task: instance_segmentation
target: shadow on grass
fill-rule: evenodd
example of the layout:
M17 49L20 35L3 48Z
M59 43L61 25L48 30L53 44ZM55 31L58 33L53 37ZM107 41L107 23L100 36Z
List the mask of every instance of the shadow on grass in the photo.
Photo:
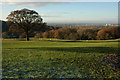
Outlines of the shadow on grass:
M11 49L24 49L28 50L26 49L36 50L49 51L58 51L71 52L85 53L108 53L119 54L120 52L120 50L118 48L106 47L31 47L29 48L8 48Z
M105 41L83 41L83 43L102 43L113 42L120 42L120 41L107 41L103 40Z

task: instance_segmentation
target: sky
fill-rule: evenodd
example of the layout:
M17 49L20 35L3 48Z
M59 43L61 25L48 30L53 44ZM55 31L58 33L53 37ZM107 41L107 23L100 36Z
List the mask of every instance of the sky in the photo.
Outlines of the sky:
M4 2L1 4L0 5L2 9L2 12L0 14L0 20L6 20L6 18L11 11L18 10L25 8L32 10L34 10L40 14L44 21L45 22L49 24L50 23L98 23L113 24L117 24L118 22L118 2L91 2L93 1L89 2L69 2L65 1L67 2Z

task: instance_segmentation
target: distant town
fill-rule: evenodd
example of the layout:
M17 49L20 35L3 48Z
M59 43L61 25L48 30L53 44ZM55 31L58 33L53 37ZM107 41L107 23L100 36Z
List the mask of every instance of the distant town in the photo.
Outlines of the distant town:
M93 24L87 23L89 24L81 23L71 23L73 24L70 23L66 24L62 23L64 24L60 23L62 24L58 23L50 23L47 25L57 27L67 27L65 26L70 27L91 27L102 28L106 26L118 26L118 24L98 24L96 23L97 24Z

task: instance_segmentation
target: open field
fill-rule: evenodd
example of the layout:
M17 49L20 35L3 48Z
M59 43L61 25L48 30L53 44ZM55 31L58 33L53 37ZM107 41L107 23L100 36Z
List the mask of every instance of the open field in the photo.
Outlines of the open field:
M2 44L3 54L2 52L3 60L2 64L3 70L3 78L118 78L120 77L119 72L120 74L120 68L116 68L106 63L105 64L104 58L108 55L119 54L118 48L118 43L120 43L118 40L85 40L77 41L57 40L51 40L31 41L25 41L7 40L3 40Z

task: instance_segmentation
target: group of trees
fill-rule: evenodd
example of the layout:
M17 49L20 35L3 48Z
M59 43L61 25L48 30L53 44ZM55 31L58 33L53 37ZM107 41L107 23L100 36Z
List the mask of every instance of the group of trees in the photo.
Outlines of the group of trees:
M50 30L54 28L51 26L47 26L47 25L44 21L43 23L43 19L41 17L36 11L27 9L20 9L22 10L17 10L13 11L8 15L7 20L8 21L1 21L2 25L2 37L4 38L8 37L6 38L12 37L12 39L15 35L15 37L24 38L26 37L26 40L29 41L29 37L33 36L37 33L42 33L48 30Z
M111 27L106 27L100 30L97 34L97 39L103 39L101 40L111 39L115 39L120 38L120 26L113 26Z
M120 38L120 26L110 26L112 27L97 28L76 28L64 27L56 30L52 30L45 32L42 34L38 34L35 36L39 36L37 38L41 37L46 38L55 38L60 39L75 40L100 40L115 39Z
M48 38L55 38L60 39L77 40L89 40L104 39L102 40L109 39L115 39L120 38L120 26L116 26L101 28L103 29L99 28L74 28L66 27L53 29L52 27L46 25L48 24L44 23L42 18L41 17L36 11L27 9L22 9L20 10L13 11L8 15L7 19L9 20L5 22L2 22L6 27L3 27L3 30L2 37L5 38L8 36L6 35L18 36L22 38L26 37L26 40L29 41L29 37L32 36L34 36L36 38L41 38L39 37ZM5 31L4 33L4 30L7 30L7 32ZM6 23L9 25L5 25Z
M57 30L53 30L49 31L43 33L43 37L46 38L52 38L65 39L74 39L71 37L75 37L71 35L74 35L72 34L77 35L76 32L77 32L76 29L72 28L70 28L64 27L66 28L61 28ZM77 37L77 36L76 35L76 37Z

